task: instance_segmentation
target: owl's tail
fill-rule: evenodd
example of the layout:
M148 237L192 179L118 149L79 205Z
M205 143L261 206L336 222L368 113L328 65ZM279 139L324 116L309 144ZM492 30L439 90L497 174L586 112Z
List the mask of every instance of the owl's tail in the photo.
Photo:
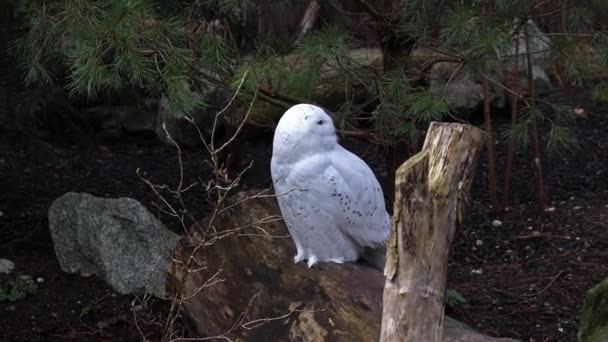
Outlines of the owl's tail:
M383 246L378 248L365 248L361 254L361 258L365 260L369 264L384 273L385 261L386 252L386 248L387 247Z

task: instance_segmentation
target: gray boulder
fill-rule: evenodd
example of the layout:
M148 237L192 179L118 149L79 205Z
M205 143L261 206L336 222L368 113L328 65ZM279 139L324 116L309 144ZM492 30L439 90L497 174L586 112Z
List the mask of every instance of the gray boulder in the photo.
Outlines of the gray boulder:
M518 57L520 84L521 90L527 92L528 88L527 63L527 55L529 54L532 67L533 84L537 95L545 95L549 94L553 91L553 87L549 77L545 71L550 65L552 61L551 50L552 39L544 33L535 23L532 19L528 19L515 37L519 52ZM504 64L507 70L512 70L514 66L515 57L504 57ZM516 51L514 47L510 46L507 52L507 56L514 56ZM530 51L527 50L525 31L528 33ZM517 18L513 25L518 25L519 21Z
M429 78L429 86L432 93L436 96L443 97L450 109L458 115L465 118L472 110L481 106L483 100L481 82L480 78L471 73L458 63L454 62L442 62L434 64L430 71ZM527 92L528 88L527 63L527 55L530 55L534 88L537 96L550 94L553 90L550 79L545 70L551 65L551 40L531 19L524 24L525 29L528 33L530 51L528 51L523 27L515 37L518 48L519 79L521 91ZM515 59L515 48L513 44L506 47L498 57L499 63L491 66L487 72L493 81L489 85L489 92L491 105L497 108L502 108L505 104L504 90L494 82L505 84L506 82L504 73L513 70ZM411 55L417 60L425 61L432 58L450 57L426 48L416 48ZM517 19L513 24L514 29L518 24Z
M169 262L169 256L180 237L167 229L138 201L128 198L101 198L85 193L68 193L55 200L49 209L49 224L56 255L62 269L67 272L93 273L100 277L116 291L122 294L148 292L157 297L163 297L165 293L165 282L166 272Z
M522 342L518 340L509 338L497 338L482 334L466 324L455 319L445 316L444 319L444 342Z

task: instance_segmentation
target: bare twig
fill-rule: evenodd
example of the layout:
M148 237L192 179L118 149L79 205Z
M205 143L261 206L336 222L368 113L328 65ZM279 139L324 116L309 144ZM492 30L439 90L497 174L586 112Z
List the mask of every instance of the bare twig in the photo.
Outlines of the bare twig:
M537 296L541 294L549 288L564 272L563 270L559 272L558 273L558 274L554 276L551 280L544 288L537 292L532 294L524 294L521 296L526 297L532 297Z

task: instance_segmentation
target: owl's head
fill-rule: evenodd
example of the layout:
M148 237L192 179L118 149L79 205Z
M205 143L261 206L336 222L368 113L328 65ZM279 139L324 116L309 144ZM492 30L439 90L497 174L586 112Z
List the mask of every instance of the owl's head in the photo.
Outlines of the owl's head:
M336 132L332 118L327 114L325 110L317 106L309 104L297 104L288 109L281 118L275 130L274 143L274 148L289 149L305 152L319 152L333 148L337 143L337 139Z

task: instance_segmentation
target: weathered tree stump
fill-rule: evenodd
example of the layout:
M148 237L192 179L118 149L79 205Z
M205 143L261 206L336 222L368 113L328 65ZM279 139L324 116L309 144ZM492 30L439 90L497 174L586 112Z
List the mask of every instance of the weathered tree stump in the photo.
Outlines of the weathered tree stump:
M448 253L459 214L459 203L468 193L484 141L484 133L471 125L431 123L422 151L405 162L396 172L396 191L391 234L387 249L387 260L385 270L386 281L383 300L383 315L380 341L441 341L444 331L443 326L445 291L447 276Z
M377 341L380 335L382 316L382 300L385 278L379 270L361 263L319 263L309 270L304 263L294 264L295 247L281 220L276 198L268 196L253 196L255 192L239 193L236 204L213 221L217 234L192 233L178 244L168 278L168 292L182 300L182 316L191 335L202 337L222 336L237 341ZM509 339L497 339L483 335L456 320L445 318L443 341L481 342L492 341L514 341Z

